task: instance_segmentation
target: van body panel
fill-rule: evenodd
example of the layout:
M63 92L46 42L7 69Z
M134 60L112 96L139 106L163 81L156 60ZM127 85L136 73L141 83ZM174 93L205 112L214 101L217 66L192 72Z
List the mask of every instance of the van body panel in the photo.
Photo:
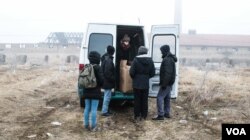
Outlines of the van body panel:
M150 46L150 53L155 65L156 71L156 75L152 78L150 79L149 84L150 82L149 89L149 96L152 97L156 97L158 93L159 89L159 76L160 66L162 61L160 48L161 46L166 44L170 46L170 49L171 53L175 54L178 60L179 56L179 26L175 24L176 25L153 25L151 29L150 42L149 40ZM176 98L178 95L178 81L179 65L179 61L177 61L176 66L176 80L172 88L171 94L171 98Z

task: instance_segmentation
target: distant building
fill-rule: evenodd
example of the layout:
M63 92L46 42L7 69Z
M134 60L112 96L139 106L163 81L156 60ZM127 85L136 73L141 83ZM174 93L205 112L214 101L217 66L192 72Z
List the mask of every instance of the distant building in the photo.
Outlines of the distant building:
M47 44L47 46L51 48L54 47L71 47L75 46L80 47L82 42L83 37L83 33L77 32L53 32L51 33L50 33L48 37L47 37L45 42L43 43Z
M223 63L225 62L231 65L243 65L250 66L250 35L225 35L219 34L221 35L215 34L197 34L195 30L190 30L190 34L180 34L180 60L181 64L186 65L203 65L209 62ZM34 48L57 48L74 47L78 48L82 45L83 33L77 32L76 33L72 32L67 33L61 32L53 32L46 38L45 42L35 43L0 43L0 51L8 50L17 48L21 51L25 49Z
M229 63L234 64L245 63L246 65L250 65L250 36L248 35L222 35L202 34L184 34L180 35L180 56L183 63L184 60L186 64L188 60L189 62L187 63L209 62L221 62L225 61Z

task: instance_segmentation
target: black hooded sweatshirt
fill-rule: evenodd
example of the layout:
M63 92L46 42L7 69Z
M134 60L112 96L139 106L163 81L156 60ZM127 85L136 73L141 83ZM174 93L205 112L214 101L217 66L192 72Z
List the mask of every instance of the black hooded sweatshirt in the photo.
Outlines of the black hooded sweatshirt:
M101 67L103 72L104 78L104 82L102 88L105 89L111 89L115 87L115 67L113 61L114 56L113 58L113 56L107 53L103 55L101 59L102 63L101 62Z
M139 55L136 57L134 59L129 72L130 72L130 75L133 80L133 88L140 89L149 89L149 79L155 75L155 68L154 64L152 60L153 59L149 57L145 54L141 55Z
M162 56L163 60L160 67L160 85L161 87L172 86L174 84L176 75L176 71L175 62L177 62L177 60L176 56L172 54L169 52L161 52L163 53Z

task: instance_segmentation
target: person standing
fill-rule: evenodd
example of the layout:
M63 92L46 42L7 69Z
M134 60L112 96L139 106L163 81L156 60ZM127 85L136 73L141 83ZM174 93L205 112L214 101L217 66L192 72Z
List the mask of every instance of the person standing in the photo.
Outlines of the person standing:
M97 110L99 102L99 99L101 99L101 86L102 88L104 78L103 77L103 73L99 64L100 64L100 61L101 57L99 53L95 51L91 51L88 56L89 61L92 66L93 64L94 73L96 78L97 84L97 86L93 88L85 88L84 91L83 97L85 100L85 107L83 115L84 117L84 127L93 131L97 131ZM91 112L91 125L90 127L89 118Z
M148 50L144 46L140 46L138 50L138 54L134 59L133 61L129 72L131 77L133 81L132 86L133 86L134 94L134 104L135 102L134 111L134 117L135 121L136 121L147 118L148 110L148 106L149 78L153 77L155 74L155 67L152 58L147 55Z
M160 67L160 84L159 82L160 87L157 97L157 107L158 115L154 118L151 119L154 120L164 120L164 116L166 118L170 118L170 102L172 86L174 84L176 75L176 71L175 62L177 62L177 59L175 55L171 54L169 45L162 45L160 49L161 51L163 60Z
M101 66L103 71L104 79L104 83L102 88L104 89L104 96L102 108L102 116L108 116L112 115L110 111L109 110L109 105L111 98L112 93L111 92L112 88L116 87L115 86L115 68L113 60L113 55L115 51L115 48L112 46L107 46L107 53L105 53L102 57L102 62Z
M130 36L129 38L128 34L125 34L121 40L120 43L120 50L119 55L121 60L128 60L129 62L129 54L131 46L130 43Z

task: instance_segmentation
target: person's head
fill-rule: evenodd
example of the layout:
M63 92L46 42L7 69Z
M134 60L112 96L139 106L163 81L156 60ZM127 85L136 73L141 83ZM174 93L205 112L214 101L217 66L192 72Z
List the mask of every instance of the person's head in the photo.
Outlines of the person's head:
M125 34L123 38L122 39L122 43L125 43L123 44L128 45L130 41L130 36L129 38L128 34Z
M108 47L107 45L107 52L109 55L113 55L115 51L115 48L113 46L109 45Z
M162 55L165 55L169 53L170 52L170 48L169 45L164 45L160 47L160 48Z
M91 51L88 56L89 62L92 64L100 64L101 55L96 51Z
M148 50L146 47L142 46L140 46L138 50L138 55L147 54Z

